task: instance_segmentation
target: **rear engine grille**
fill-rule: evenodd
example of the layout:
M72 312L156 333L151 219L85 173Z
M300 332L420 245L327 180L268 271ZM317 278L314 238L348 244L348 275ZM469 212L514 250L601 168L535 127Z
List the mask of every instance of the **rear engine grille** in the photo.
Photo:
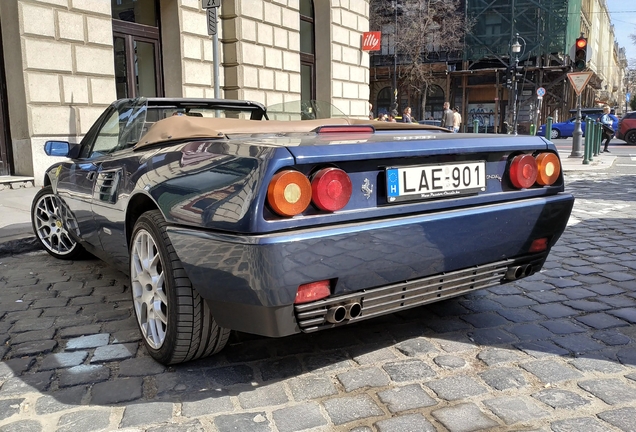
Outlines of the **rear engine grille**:
M370 289L314 302L295 306L295 312L298 325L303 332L312 332L379 316L458 296L473 291L498 285L505 282L504 278L509 268L519 266L528 266L528 270L523 276L529 275L539 270L548 254L541 254L515 259L510 259L419 279L377 288ZM331 323L327 321L328 310L332 307L340 305L347 305L353 303L358 303L362 306L360 316L337 323Z

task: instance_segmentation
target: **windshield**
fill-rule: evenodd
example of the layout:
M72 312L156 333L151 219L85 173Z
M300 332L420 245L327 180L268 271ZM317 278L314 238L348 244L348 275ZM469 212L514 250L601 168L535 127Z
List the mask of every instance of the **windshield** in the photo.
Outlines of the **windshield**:
M348 118L343 112L328 102L315 100L298 100L279 104L275 104L267 107L267 114L270 120L308 120L334 118Z

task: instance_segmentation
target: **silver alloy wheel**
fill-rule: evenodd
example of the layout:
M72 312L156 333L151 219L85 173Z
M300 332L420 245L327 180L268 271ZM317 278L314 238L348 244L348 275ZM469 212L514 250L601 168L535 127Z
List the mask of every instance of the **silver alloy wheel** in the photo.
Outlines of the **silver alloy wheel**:
M555 139L559 138L560 134L558 130L554 129L552 129L551 132L551 139Z
M65 221L63 207L55 194L47 194L41 196L37 202L34 209L34 223L36 233L39 239L45 247L56 254L63 256L72 253L78 244L70 237L66 225Z
M150 232L140 228L133 240L130 259L132 292L134 305L139 326L146 341L152 349L159 349L165 341L168 322L168 301L164 286L164 277L163 264L156 244Z

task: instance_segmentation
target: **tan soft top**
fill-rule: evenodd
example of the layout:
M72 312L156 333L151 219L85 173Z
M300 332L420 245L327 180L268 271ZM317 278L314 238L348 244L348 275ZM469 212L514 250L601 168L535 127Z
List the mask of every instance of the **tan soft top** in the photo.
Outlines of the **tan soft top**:
M135 149L154 144L167 141L206 138L220 138L228 134L293 133L308 133L321 126L330 125L371 125L377 130L404 129L422 129L445 130L434 126L403 123L394 123L356 119L336 118L308 120L285 121L275 120L265 120L259 121L253 120L226 118L212 118L185 116L171 116L152 125L135 146Z

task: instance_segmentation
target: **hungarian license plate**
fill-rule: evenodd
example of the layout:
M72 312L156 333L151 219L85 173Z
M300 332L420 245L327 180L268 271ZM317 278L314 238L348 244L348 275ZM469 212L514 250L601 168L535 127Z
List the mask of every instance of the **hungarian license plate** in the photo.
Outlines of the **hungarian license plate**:
M389 202L419 199L435 199L477 193L485 190L486 182L485 160L473 162L428 165L390 168L386 169L387 194Z

